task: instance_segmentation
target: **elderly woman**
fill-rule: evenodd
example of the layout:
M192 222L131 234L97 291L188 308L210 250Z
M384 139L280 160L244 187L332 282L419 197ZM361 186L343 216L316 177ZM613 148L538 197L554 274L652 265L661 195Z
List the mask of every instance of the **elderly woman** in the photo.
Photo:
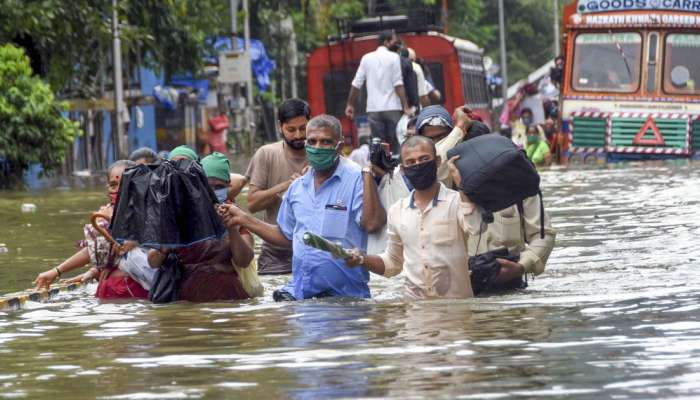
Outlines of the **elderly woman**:
M47 287L64 274L89 264L91 268L86 272L67 281L72 282L87 281L100 276L100 281L96 293L98 298L146 298L148 294L148 283L152 278L153 273L146 268L146 250L130 245L124 249L124 254L118 256L113 253L108 242L96 231L92 225L88 224L84 228L85 239L81 244L82 249L57 266L39 274L35 281L37 289ZM98 213L111 218L119 189L122 174L127 168L137 165L133 161L125 160L120 160L113 163L108 169L108 192L111 203L99 209ZM126 272L127 267L134 271L140 270L144 272L135 277ZM109 221L99 221L105 229ZM120 268L118 264L123 264L125 268Z

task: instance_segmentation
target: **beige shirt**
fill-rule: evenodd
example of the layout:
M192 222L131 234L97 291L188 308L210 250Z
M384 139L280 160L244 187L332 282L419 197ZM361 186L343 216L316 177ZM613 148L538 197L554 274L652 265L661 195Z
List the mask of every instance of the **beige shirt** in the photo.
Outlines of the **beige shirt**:
M246 175L249 179L249 184L255 186L261 190L266 190L289 179L294 173L301 173L307 162L305 157L296 159L291 157L285 150L286 143L282 140L277 142L265 145L258 149L251 160ZM272 206L265 210L264 222L273 224L277 224L277 215L281 202L281 197Z
M556 231L552 228L550 219L545 210L544 217L544 240L540 236L540 197L536 195L524 200L523 205L524 216L522 220L516 205L512 206L504 210L494 213L494 222L486 225L486 229L480 236L480 222L474 223L478 219L470 219L467 238L468 254L472 256L496 249L506 247L511 254L520 256L519 263L525 268L526 272L538 275L543 272L547 261L555 243ZM480 215L477 211L474 215Z
M265 145L258 149L250 162L246 175L249 180L250 185L254 186L261 190L266 190L289 179L295 173L300 173L307 164L306 157L294 158L286 151L287 144L283 141ZM263 241L258 260L258 270L260 274L277 274L290 273L292 253L289 248L275 246ZM271 224L277 224L277 216L282 200L281 194L274 203L265 210L264 221Z
M411 299L440 298L464 298L473 297L467 262L467 251L464 239L465 230L473 213L474 208L472 204L462 202L457 192L440 185L440 189L435 199L422 211L414 203L413 193L392 205L388 213L388 241L386 250L380 255L384 263L386 277L394 276L405 270L405 296Z

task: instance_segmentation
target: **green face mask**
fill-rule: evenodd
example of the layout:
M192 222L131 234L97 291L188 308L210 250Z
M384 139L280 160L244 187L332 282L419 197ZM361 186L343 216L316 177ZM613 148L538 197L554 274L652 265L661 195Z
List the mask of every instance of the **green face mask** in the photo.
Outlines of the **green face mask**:
M312 147L307 145L305 148L306 155L310 165L317 171L325 171L332 168L338 158L339 157L337 153L336 148L324 148Z
M527 143L530 144L535 144L539 142L539 137L536 135L531 135L527 136Z

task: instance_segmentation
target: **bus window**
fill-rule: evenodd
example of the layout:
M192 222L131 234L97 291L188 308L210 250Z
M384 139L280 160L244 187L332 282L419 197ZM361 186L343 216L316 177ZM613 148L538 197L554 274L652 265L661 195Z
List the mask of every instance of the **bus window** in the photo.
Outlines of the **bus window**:
M664 70L664 91L677 94L696 94L700 93L700 58L697 57L700 50L700 35L696 34L668 34L666 38Z
M339 118L343 116L347 99L349 92L351 83L355 72L354 70L337 69L328 73L324 76L323 83L326 113L335 116ZM366 104L366 85L363 85L355 109L357 115L364 115Z
M584 91L633 92L639 89L642 39L640 34L632 32L616 33L589 33L579 34L575 40L572 81L572 85L575 90Z
M488 107L489 99L482 59L480 55L466 52L459 52L460 70L461 72L463 95L468 106L475 108L484 108Z

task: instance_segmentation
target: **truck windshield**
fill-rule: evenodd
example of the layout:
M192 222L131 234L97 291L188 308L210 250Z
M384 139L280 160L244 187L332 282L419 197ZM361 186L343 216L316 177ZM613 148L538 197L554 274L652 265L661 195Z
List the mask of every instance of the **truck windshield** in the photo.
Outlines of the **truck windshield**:
M667 93L682 94L700 94L700 35L696 34L669 34L666 38L665 50L664 75L664 89Z
M577 91L634 92L639 89L642 39L640 34L632 32L617 32L615 33L589 33L579 34L575 40L574 59L572 79L572 86Z

